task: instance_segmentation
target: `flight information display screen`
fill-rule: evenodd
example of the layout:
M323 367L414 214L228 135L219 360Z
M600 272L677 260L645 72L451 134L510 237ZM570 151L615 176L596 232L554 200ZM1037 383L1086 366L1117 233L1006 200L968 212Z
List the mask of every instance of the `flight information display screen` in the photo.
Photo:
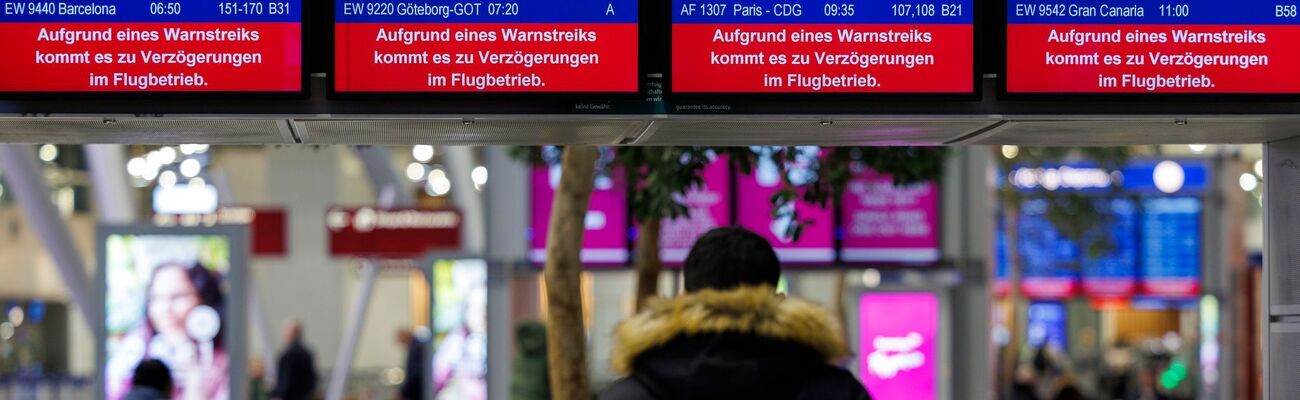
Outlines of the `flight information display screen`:
M1051 203L1042 199L1035 199L1022 202L1019 223L1019 249L1023 272L1021 287L1022 292L1030 298L1051 299L1067 298L1074 295L1078 290L1079 280L1076 270L1081 254L1078 245L1058 230L1047 217L1046 212Z
M612 92L634 93L638 91L638 4L636 0L514 0L495 2L463 2L439 0L335 0L334 89L338 92L486 92L547 93Z
M299 92L303 90L302 0L272 0L208 1L180 0L149 1L105 0L5 1L0 1L0 49L5 56L0 65L0 92Z
M1141 218L1142 236L1142 260L1141 269L1143 294L1167 297L1192 297L1199 294L1201 271L1201 226L1202 204L1200 199L1189 197L1153 198L1142 200L1143 214Z
M805 0L764 0L745 2L673 0L671 8L671 91L677 93L974 93L974 5L972 0L809 1Z
M1135 293L1137 284L1138 253L1137 226L1138 216L1136 202L1128 198L1109 199L1097 200L1096 208L1107 216L1107 220L1087 233L1091 240L1098 240L1102 234L1109 238L1109 247L1104 253L1094 257L1086 256L1082 257L1082 286L1084 294L1096 298L1127 298Z
M1209 0L1135 0L1117 3L1094 0L1009 0L1007 7L1007 50L1005 84L1007 93L1254 94L1300 94L1300 47L1293 45L1300 36L1300 17L1295 3L1258 0L1225 1Z

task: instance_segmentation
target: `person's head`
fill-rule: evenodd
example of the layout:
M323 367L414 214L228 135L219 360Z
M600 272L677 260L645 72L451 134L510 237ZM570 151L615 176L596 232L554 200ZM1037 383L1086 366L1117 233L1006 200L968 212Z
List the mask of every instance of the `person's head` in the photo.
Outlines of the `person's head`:
M519 350L524 354L529 355L544 355L546 351L547 339L545 325L539 321L523 321L518 324L516 328L516 338Z
M775 288L779 281L781 272L780 263L773 248L766 239L746 229L737 227L716 228L698 239L688 255L683 265L685 289L689 292L711 289L718 290L729 290L744 286L755 286L766 285Z
M161 393L170 397L173 387L173 383L171 373L167 365L161 361L156 359L144 359L138 365L135 370L131 381L133 387L146 387L155 389Z
M412 329L408 327L404 327L397 330L396 337L397 343L403 346L410 346L414 340L413 333Z
M283 325L282 332L282 338L286 344L290 344L298 342L302 339L303 331L303 327L300 321L294 320L286 320Z
M151 332L168 335L187 336L186 322L191 312L200 306L210 307L220 315L224 310L224 297L221 291L219 276L201 265L187 265L176 263L168 263L160 266L153 271L153 275L147 290L147 322ZM214 340L220 346L224 325Z

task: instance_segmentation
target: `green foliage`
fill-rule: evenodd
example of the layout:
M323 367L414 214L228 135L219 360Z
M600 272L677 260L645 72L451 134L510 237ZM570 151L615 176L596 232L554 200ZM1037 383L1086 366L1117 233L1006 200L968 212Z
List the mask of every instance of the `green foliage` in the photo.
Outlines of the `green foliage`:
M1003 175L998 190L999 197L1006 212L1018 212L1022 203L1029 199L1044 199L1048 205L1045 217L1060 233L1081 247L1088 258L1097 258L1113 250L1114 246L1113 237L1095 229L1100 226L1105 226L1112 216L1097 208L1097 198L1071 190L1023 192L1010 185L1009 176ZM1132 149L1125 147L1088 147L1080 148L1058 147L1019 148L1019 153L1013 158L997 157L1000 172L1007 175L1015 168L1040 168L1059 165L1075 161L1088 161L1105 170L1118 171L1125 167L1132 155ZM1118 193L1122 183L1117 182L1110 189Z
M772 147L768 148L753 148L758 157L770 157L781 170L784 187L775 194L771 200L774 217L787 217L794 221L786 235L798 240L803 230L813 222L801 218L797 207L788 207L792 203L799 201L825 208L839 201L848 183L856 173L867 169L892 177L895 185L900 186L922 182L940 180L946 150L941 147L830 147L821 149L814 158L806 157L815 148L787 147ZM787 166L798 165L808 173L799 181L793 180Z

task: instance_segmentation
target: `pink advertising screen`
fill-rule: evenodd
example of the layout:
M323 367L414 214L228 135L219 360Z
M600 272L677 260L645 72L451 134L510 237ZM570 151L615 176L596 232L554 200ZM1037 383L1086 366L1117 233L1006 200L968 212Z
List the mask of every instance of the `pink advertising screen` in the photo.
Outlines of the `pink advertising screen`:
M730 225L731 201L729 162L721 158L716 160L702 172L703 186L690 191L679 200L689 208L689 215L662 222L660 240L662 261L670 265L679 264L684 261L695 241L705 233L712 229Z
M621 169L601 168L598 172L585 221L585 232L581 257L584 264L593 265L623 265L629 260L629 252L627 239L628 217L625 177ZM541 264L546 258L546 243L552 202L561 174L560 167L556 166L534 168L532 180L532 247L529 260Z
M833 230L833 213L829 210L814 205L797 202L791 205L797 209L801 220L811 221L797 241L787 235L787 229L794 221L787 217L774 217L770 199L783 185L779 170L773 161L761 157L752 175L740 176L737 183L737 213L739 225L756 232L770 241L775 249L781 261L792 263L827 263L835 261ZM788 169L792 177L800 174L800 165L791 165Z
M848 262L925 263L934 263L940 260L939 233L939 205L937 184L930 182L898 187L894 185L891 177L877 174L872 171L864 171L849 182L845 190L841 220L844 225L841 259Z
M859 373L864 384L875 400L932 400L937 398L937 342L939 311L938 299L932 293L869 293L862 295L859 303L860 367Z

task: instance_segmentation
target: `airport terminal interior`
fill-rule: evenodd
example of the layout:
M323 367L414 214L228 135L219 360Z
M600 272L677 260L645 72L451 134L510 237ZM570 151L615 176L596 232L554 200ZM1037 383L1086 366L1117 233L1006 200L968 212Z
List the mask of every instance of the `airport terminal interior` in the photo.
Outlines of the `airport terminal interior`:
M629 399L1132 400L1300 399L1300 64L1300 12L1288 1L1225 0L737 0L0 0L0 400L625 400Z

